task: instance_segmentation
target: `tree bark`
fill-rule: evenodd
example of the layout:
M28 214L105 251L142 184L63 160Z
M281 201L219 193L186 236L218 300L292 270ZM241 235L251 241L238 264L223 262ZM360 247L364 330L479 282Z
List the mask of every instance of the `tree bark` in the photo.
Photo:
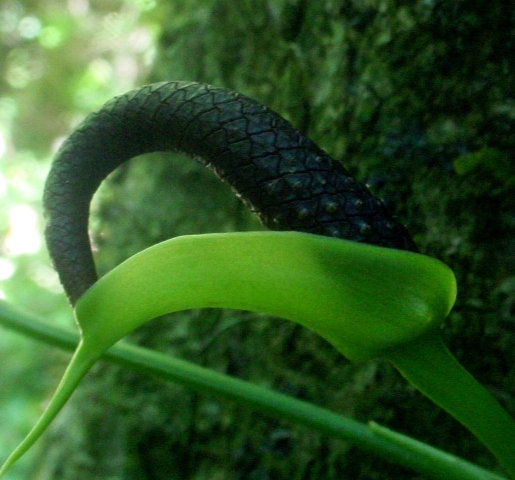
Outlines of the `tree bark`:
M515 22L511 6L503 2L448 1L268 0L233 2L214 0L200 6L192 0L163 6L164 31L152 80L197 80L238 90L276 109L384 198L413 234L422 252L441 259L456 272L460 298L442 330L455 355L511 412L515 413L515 312L514 201L515 169L511 153L515 144L514 82ZM141 479L412 479L414 474L343 443L229 403L101 363L85 381L47 438L38 478L72 480ZM130 336L134 341L267 386L363 421L374 420L494 470L497 463L465 429L414 390L384 361L350 364L315 334L285 321L243 312L209 310L186 312L153 321ZM96 212L100 270L106 271L130 255L153 243L181 234L261 228L225 187L193 161L162 155L136 160L117 172L106 188Z

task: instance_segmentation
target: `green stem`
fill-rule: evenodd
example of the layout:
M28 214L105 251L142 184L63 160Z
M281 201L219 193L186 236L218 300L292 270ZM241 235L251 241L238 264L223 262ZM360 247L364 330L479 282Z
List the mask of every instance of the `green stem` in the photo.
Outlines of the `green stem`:
M435 403L445 410L471 431L495 456L508 473L515 479L515 422L486 389L473 378L459 363L447 348L438 333L434 332L425 335L412 342L390 352L388 358L408 381Z
M350 442L363 449L385 458L389 461L412 469L429 478L437 480L507 480L473 464L406 436L373 424L367 426L319 407L213 371L169 356L140 347L119 343L104 354L104 359L137 371L148 373L168 381L176 382L202 392L233 400L273 415L281 419L289 419L294 422L311 428L321 433ZM0 300L0 324L19 332L28 337L71 351L75 349L79 340L78 334L67 332L30 317Z

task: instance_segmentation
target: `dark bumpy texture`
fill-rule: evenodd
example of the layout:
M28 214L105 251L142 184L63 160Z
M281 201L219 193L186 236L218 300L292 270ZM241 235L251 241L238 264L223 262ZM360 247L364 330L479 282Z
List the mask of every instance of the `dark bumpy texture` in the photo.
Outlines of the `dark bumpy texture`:
M406 229L391 216L381 201L372 196L365 186L355 181L342 166L301 134L288 122L259 103L235 92L198 83L171 82L146 86L110 100L100 111L88 116L79 128L69 137L60 150L50 172L45 188L44 205L47 216L46 239L50 254L72 305L97 279L88 234L89 202L103 179L120 164L140 154L157 151L181 151L193 156L230 184L240 198L257 214L264 225L274 230L294 230L354 240L399 249L417 250Z

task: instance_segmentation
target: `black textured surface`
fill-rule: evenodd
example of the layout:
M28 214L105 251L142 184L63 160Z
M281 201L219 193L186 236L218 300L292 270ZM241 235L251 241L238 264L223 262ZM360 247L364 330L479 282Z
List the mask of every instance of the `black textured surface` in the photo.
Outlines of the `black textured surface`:
M87 231L90 200L103 179L120 164L140 154L158 151L182 151L192 156L216 172L219 177L231 185L237 194L259 217L264 225L273 230L294 230L342 238L399 249L418 250L406 229L392 217L380 200L371 195L367 188L355 180L339 163L332 159L279 115L253 100L229 90L198 83L169 82L146 86L113 99L87 118L62 146L52 167L45 186L44 205L47 216L46 239L50 254L71 303L75 304L78 299L97 279Z

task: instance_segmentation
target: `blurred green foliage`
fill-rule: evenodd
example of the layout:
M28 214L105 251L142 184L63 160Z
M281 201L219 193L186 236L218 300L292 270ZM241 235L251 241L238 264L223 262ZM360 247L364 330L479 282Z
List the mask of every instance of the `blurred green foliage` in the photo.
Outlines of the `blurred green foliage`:
M494 179L501 183L505 188L515 187L515 166L510 155L495 148L485 146L474 152L468 153L461 156L454 160L453 165L456 172L461 175L466 175L475 172L481 175L485 175Z
M513 9L507 2L356 0L168 0L158 1L59 0L7 1L0 6L0 123L5 145L0 182L1 271L17 268L0 286L7 299L53 321L70 322L69 312L42 247L32 254L11 255L4 246L11 229L9 207L28 206L39 214L40 194L50 152L80 119L109 97L144 81L197 80L232 88L257 99L280 112L390 202L415 235L421 250L448 263L459 278L459 301L444 330L454 352L512 411L515 392L514 259L515 204L510 179L513 174L505 159L515 149L515 117L511 99L515 86L512 58L515 50ZM66 478L95 478L95 469L84 471L92 457L101 472L131 478L195 475L204 479L239 472L247 478L383 478L409 479L412 474L388 466L343 444L213 399L200 397L118 369L100 366L83 386L61 429L48 441L41 470L52 473L58 464ZM365 421L371 418L492 468L492 459L439 410L419 398L382 362L350 366L320 339L293 325L247 314L211 310L178 314L171 322L162 318L132 337L141 343L277 389ZM258 225L217 181L189 160L170 162L170 156L156 155L115 172L92 221L102 272L143 247L176 234L253 229ZM2 345L8 344L10 362L35 351L33 344L2 333ZM52 363L55 353L35 357ZM13 417L10 433L22 421ZM32 359L33 371L45 370Z
M62 139L80 119L114 95L130 89L145 77L155 56L155 40L161 31L156 19L157 3L151 0L118 1L106 0L72 0L67 2L40 0L9 0L0 4L0 205L0 296L49 321L68 326L72 324L71 313L50 263L41 237L44 222L41 207L43 184L51 157ZM0 329L0 357L2 361L0 372L0 423L3 427L0 442L0 459L4 458L41 412L41 401L52 389L63 368L66 356L52 349L29 342L18 335ZM10 474L13 480L29 478L27 468L21 465Z

